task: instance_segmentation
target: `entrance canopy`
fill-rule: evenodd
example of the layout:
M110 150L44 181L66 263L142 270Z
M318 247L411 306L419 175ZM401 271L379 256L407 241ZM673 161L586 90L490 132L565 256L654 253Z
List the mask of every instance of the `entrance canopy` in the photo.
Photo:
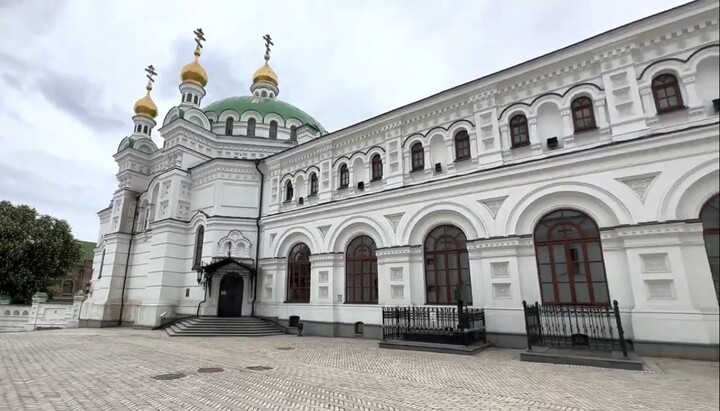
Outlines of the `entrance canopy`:
M201 266L198 270L198 284L202 283L207 288L210 284L214 275L223 275L231 273L236 273L242 276L247 276L254 278L256 274L256 269L247 259L243 260L228 256L206 265Z

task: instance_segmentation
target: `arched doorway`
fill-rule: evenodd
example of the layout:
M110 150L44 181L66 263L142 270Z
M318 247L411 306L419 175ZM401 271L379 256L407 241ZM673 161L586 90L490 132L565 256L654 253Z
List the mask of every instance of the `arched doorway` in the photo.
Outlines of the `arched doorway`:
M230 273L223 276L220 285L218 309L218 317L238 317L242 315L242 309L244 285L242 277L236 273Z
M720 194L717 194L707 201L700 212L700 218L702 222L706 250L710 266L717 298L720 302Z
M424 249L426 292L426 304L457 304L456 292L458 285L462 291L461 297L466 305L472 305L472 299L471 280L468 255L466 244L467 240L464 232L457 227L450 225L444 225L434 228L427 236L424 243Z
M587 215L578 211L565 209L552 212L544 216L537 225L534 232L534 242L543 304L573 304L606 305L610 303L599 230L595 222Z

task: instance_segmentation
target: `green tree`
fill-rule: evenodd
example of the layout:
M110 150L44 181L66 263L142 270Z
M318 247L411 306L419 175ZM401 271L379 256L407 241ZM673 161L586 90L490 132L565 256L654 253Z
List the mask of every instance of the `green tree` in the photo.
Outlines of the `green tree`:
M34 208L24 205L15 206L8 201L0 201L0 294L9 294L14 302L24 304L30 303L35 292L46 290L64 276L81 257L81 246L73 237L70 226L65 220L61 220L45 215L39 215Z

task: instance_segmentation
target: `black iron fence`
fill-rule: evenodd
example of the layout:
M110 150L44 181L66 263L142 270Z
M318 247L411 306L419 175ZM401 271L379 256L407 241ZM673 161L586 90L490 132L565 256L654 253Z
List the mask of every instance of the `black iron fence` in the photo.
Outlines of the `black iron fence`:
M467 345L479 341L485 341L485 317L483 309L464 307L460 308L454 307L382 307L383 319L383 340L389 339L450 344L462 344Z
M566 348L583 348L606 351L622 351L623 355L627 358L627 344L625 340L617 301L613 301L613 306L567 305L539 305L536 301L535 305L529 305L523 300L524 313L529 351L534 346L544 346Z

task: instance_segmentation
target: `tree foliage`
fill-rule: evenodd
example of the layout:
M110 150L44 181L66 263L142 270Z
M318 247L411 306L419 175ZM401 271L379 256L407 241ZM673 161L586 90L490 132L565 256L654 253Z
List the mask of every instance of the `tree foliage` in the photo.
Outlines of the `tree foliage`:
M65 220L61 220L45 215L39 215L34 208L24 205L15 206L7 201L0 201L0 294L9 294L14 302L24 304L30 303L35 292L45 291L68 273L81 256L81 245L73 237L70 226Z

